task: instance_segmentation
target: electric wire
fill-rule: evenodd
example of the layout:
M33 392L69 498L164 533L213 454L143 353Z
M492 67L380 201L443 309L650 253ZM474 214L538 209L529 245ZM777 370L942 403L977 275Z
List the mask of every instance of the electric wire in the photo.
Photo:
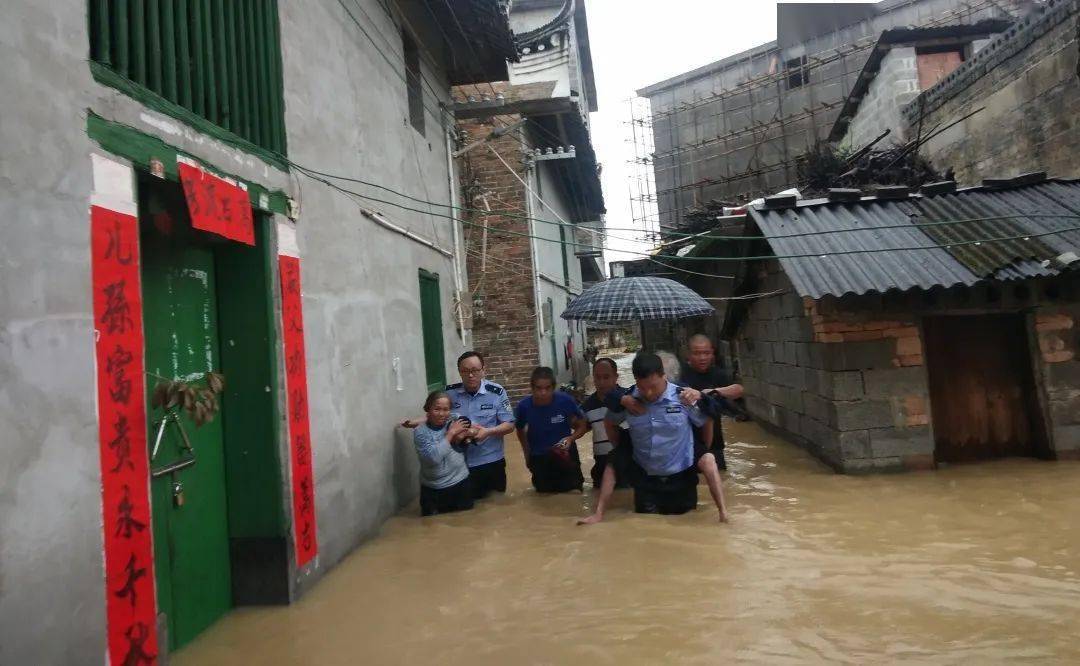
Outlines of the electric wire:
M747 256L743 257L681 257L674 255L649 255L638 252L628 252L628 254L641 255L645 258L671 270L678 270L689 271L665 264L657 260L656 257L675 260L714 261L741 261L774 258L808 258L894 251L924 250L969 245L979 245L984 242L990 243L1041 237L1080 229L1080 227L1071 227L1063 229L1024 235L971 240L954 242L947 245L932 245L902 248L876 249L858 249L799 255L765 255L758 257ZM1009 219L1015 217L1052 217L1075 218L1079 216L1059 215L1017 215L1013 216L997 216L989 218L971 218L967 220L959 220L913 225L891 225L861 229L831 230L774 236L773 239L869 230L907 227L932 226L947 224L958 224L975 221L986 221L996 219ZM307 168L302 170L307 176L350 195L389 205L434 217L445 217L453 220L458 219L453 216L440 215L429 210L421 210L368 196L342 188L320 178L315 178L310 174L319 173L313 170L309 174ZM397 70L394 64L352 13L342 0L338 0L341 7L369 41L395 74L404 82L408 84L406 76ZM485 225L480 225L462 220L458 220L463 224L487 229L491 232L522 236L579 247L593 247L593 246L519 233L508 230L494 229ZM409 196L387 187L356 180L325 174L329 177L334 177L347 180L355 180L372 187L376 187L430 206L435 206L461 210L470 210L447 204L442 204ZM532 218L539 222L564 226L569 226L589 232L595 235L603 235L613 239L642 242L638 239L632 239L620 238L613 235L569 223L556 212L552 210L561 223L557 223L537 218ZM494 148L487 146L505 166L522 184L529 192L550 209L550 205L546 204L510 166ZM453 114L444 107L437 113L433 111L421 100L423 108L441 123L443 122L443 114L453 117ZM710 240L752 240L760 238L770 240L766 237L736 236L710 236ZM561 140L535 120L526 116L525 119L544 132L553 137L557 142ZM422 73L418 72L419 77L428 87L437 99L438 94L432 85ZM456 17L451 6L447 5L468 45L468 37ZM359 10L371 21L371 17L358 6ZM469 44L470 49L477 58L475 50ZM300 165L290 162L294 166L301 169ZM494 87L489 82L489 85L495 93ZM471 212L488 212L475 210ZM693 272L697 274L706 274Z
M802 259L899 252L914 252L914 250L945 249L962 246L1025 240L1072 231L1080 231L1080 227L1068 227L1049 231L1016 235L992 237L940 244L922 245L911 247L893 247L835 250L831 252L790 255L767 255L732 257L681 257L677 255L650 255L646 253L628 252L623 254L636 255L644 259L668 259L680 261L745 261L775 259ZM532 234L498 228L458 219L463 225L480 229L487 229L489 233L498 233L553 243L586 247L593 247L592 245L558 240ZM331 181L305 173L308 177L342 193L369 201L386 204L429 216L427 210L406 206L343 188ZM450 219L457 219L452 216L429 213L434 216ZM1054 216L1080 219L1080 215ZM973 221L981 218L972 218Z
M680 236L684 239L699 238L706 240L732 241L775 240L883 230L948 226L982 222L1018 219L1079 219L1079 214L1040 214L1018 213L1003 215L966 218L951 220L830 230L821 230L772 235L715 235L708 232L670 232L670 235ZM632 242L644 242L640 239L620 236L563 221L559 222L518 213L505 209L488 210L471 207L456 206L414 197L389 187L361 179L319 171L289 160L290 165L301 171L332 179L361 184L391 193L414 202L463 212L531 221L557 226L565 226L614 239ZM620 227L615 229L631 231L636 229ZM665 247L681 240L660 244ZM451 216L435 214L436 216L457 219ZM428 211L418 211L428 215ZM545 200L544 205L551 207ZM384 201L372 198L380 203Z

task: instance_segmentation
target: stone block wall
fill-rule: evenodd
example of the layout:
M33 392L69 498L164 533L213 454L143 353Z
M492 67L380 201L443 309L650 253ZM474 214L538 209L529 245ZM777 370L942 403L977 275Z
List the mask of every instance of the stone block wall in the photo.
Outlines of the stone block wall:
M749 411L764 426L778 430L837 470L852 473L933 467L933 443L930 435L929 396L920 335L914 317L885 316L880 308L847 311L797 296L776 262L767 262L757 277L760 292L784 291L778 295L760 299L751 304L734 344Z
M487 378L503 385L514 401L528 393L530 373L540 362L536 322L537 313L534 292L533 261L529 237L530 227L527 220L504 215L470 212L465 215L465 238L469 291L473 296L473 347L487 358ZM486 208L479 192L487 193L487 204L491 209L520 211L522 216L528 211L524 185L489 151L482 148L467 152L462 178L466 208L475 210ZM528 175L521 159L524 147L516 132L492 140L488 143L514 167L521 178L527 180ZM511 125L521 120L520 115L499 116L497 121L479 121L458 123L458 130L467 133L467 142L485 137L498 127ZM489 227L485 242L482 228L476 224Z

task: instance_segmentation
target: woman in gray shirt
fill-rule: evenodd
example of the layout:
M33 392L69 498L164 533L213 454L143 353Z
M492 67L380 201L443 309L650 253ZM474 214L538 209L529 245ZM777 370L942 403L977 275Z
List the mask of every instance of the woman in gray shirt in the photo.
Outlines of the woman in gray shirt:
M469 479L469 472L460 441L467 436L469 428L465 421L457 419L451 420L451 404L449 396L444 391L435 391L428 395L424 405L427 418L425 423L414 430L414 443L420 463L420 506L422 516L473 509L473 501Z

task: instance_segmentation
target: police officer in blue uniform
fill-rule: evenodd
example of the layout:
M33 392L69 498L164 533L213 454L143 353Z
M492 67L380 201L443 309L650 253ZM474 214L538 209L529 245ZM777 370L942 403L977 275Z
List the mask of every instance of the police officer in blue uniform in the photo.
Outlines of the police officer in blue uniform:
M618 425L625 421L629 427L631 446L631 483L634 488L635 511L641 513L679 514L694 509L697 503L697 471L703 459L708 463L711 491L722 522L727 519L719 476L713 457L696 450L694 431L713 427L709 418L696 404L688 404L688 396L680 396L681 388L666 379L663 363L655 353L642 352L633 360L633 370L636 386L630 395L644 407L639 414L609 410L604 423L612 440L616 438ZM606 472L594 514L578 522L588 524L601 522L614 488L614 474Z
M451 400L452 419L465 418L471 422L469 434L470 440L476 440L466 448L465 455L470 475L470 481L475 499L484 498L492 492L506 492L506 470L503 437L514 431L514 418L507 393L501 385L485 379L485 360L479 352L467 351L458 358L457 365L462 382L449 385L445 389ZM424 423L425 419L408 419L399 424L408 428L415 428Z
M451 399L451 411L458 416L468 418L471 422L471 436L477 441L466 449L466 459L475 498L482 498L493 492L506 492L506 469L503 437L514 430L514 418L507 393L503 387L485 379L485 360L479 352L469 351L459 356L457 364L462 382L447 386L446 391Z

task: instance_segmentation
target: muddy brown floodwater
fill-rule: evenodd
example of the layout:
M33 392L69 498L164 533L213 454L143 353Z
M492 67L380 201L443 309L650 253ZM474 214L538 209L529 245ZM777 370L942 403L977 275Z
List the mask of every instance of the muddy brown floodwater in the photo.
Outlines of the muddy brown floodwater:
M592 503L592 493L539 497L529 487L516 442L509 441L511 492L468 513L421 519L414 505L387 523L380 536L358 549L291 607L238 609L174 657L174 664L715 664L723 662L790 664L810 662L972 664L1013 662L1080 663L1080 492L1080 463L1013 460L953 467L932 472L866 477L838 476L795 447L769 435L752 423L726 423L730 468L726 481L732 524L720 526L702 484L698 511L677 518L630 514L630 493L621 490L605 523L587 528L573 525Z

